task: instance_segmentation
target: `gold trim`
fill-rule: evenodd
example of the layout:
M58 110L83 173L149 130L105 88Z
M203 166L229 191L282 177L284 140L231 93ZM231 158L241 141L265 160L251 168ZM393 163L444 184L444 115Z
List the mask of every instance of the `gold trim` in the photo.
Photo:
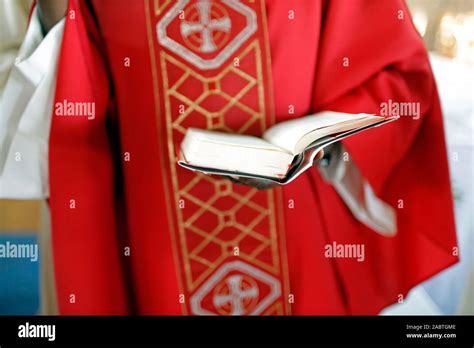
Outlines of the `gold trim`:
M190 76L201 82L204 86L212 82L219 86L218 82L228 74L238 72L250 82L250 88L244 88L236 96L232 97L227 95L228 105L223 109L228 110L230 106L239 105L239 99L251 88L257 84L259 93L259 110L252 110L254 116L245 124L240 127L238 132L243 133L253 123L258 119L262 120L265 116L263 99L264 95L262 87L264 83L262 67L257 68L257 77L253 78L231 64L223 69L215 76L208 78L201 75L172 56L163 51L160 54L160 59L167 120L168 147L175 201L184 198L200 207L191 217L185 218L181 210L177 211L179 221L180 239L185 270L191 269L190 260L198 261L207 266L207 270L194 279L191 272L186 271L186 282L191 292L198 286L230 255L224 252L212 263L196 255L210 243L217 243L224 251L226 242L218 240L217 235L223 230L223 217L226 213L212 206L220 197L216 195L205 202L190 194L190 190L201 181L207 181L215 185L215 179L198 174L184 187L180 187L174 144L174 131L178 131L184 135L185 129L178 126L193 111L197 111L211 119L214 115L199 104L209 96L210 92L204 88L202 94L193 101L179 94L178 89ZM248 197L242 197L231 190L229 197L234 198L238 203L231 209L233 214L245 205L260 212L253 222L245 226L234 221L229 225L242 231L240 238L236 238L233 242L237 242L248 236L252 237L266 245L271 244L273 261L271 266L245 254L240 254L241 258L262 268L274 274L279 275L278 237L276 229L276 215L273 203L273 194L270 190L267 194L268 208L263 208L250 201ZM200 230L191 224L206 212L210 212L219 217L221 222L215 230L208 232ZM267 240L261 240L261 236L252 230L264 217L269 219L271 237ZM187 230L205 237L203 243L190 252L187 247ZM255 40L243 50L239 56L240 60L253 53L257 62L261 59L258 41ZM173 120L170 100L172 96L188 106L186 111ZM167 73L170 64L183 71L183 75L171 85ZM221 96L227 94L221 90L212 92ZM259 191L254 188L248 195L252 196Z
M163 49L158 48L158 59L160 64L165 116L170 177L162 159L161 163L170 224L170 230L178 276L178 283L181 293L190 294L227 259L233 257L228 246L234 246L248 236L254 238L258 245L247 254L241 252L239 257L281 279L283 283L281 297L267 312L282 313L285 306L290 313L289 305L286 300L288 293L289 280L287 267L281 189L264 192L250 188L243 196L228 185L224 194L217 189L225 180L217 180L203 175L179 172L183 175L196 175L185 186L180 185L180 175L178 175L174 143L176 133L184 135L186 127L181 125L192 112L197 112L206 117L207 127L242 133L257 122L263 132L267 127L266 117L267 113L271 124L275 122L271 73L271 64L264 1L260 3L262 16L261 21L263 28L266 72L262 64L262 52L258 38L250 40L240 52L239 59L253 55L250 59L255 59L256 77L243 69L234 67L232 61L216 75L211 77L206 77L200 74ZM160 85L153 36L153 30L149 0L145 0L146 9L148 41L150 52L160 151L162 155L166 155L166 150L161 142L163 138L160 99ZM223 117L234 106L250 117L237 130L228 128ZM246 83L235 96L230 94L223 89L222 79L232 72ZM179 92L180 88L190 77L202 84L202 93L193 99ZM218 217L218 225L211 231L207 232L198 228L194 223L205 213L211 213ZM214 184L214 196L203 199L192 195L192 188L202 182ZM210 96L218 95L226 102L219 112L207 110L202 103ZM239 100L253 88L257 88L258 106L257 111ZM208 260L198 254L211 243L216 244L221 248L215 260ZM256 214L251 222L240 223L234 215L243 207L254 210ZM183 198L199 207L190 217L185 217L182 210L177 207L178 201ZM213 204L223 196L234 199L238 202L230 210L222 211ZM185 112L174 119L171 107L171 97L175 99L186 106ZM220 239L218 234L230 226L240 232L230 241ZM183 74L171 85L168 74L168 65L182 70ZM188 233L192 233L203 238L189 251L187 243ZM271 265L259 260L258 255L270 246L271 249ZM264 220L269 225L268 238L253 229ZM199 262L207 268L196 276L191 269L191 261ZM160 5L159 0L153 0L154 12L157 17L170 0ZM252 196L266 194L266 199L262 206L252 201ZM174 192L169 193L166 187L170 181ZM274 202L275 198L281 200L277 207ZM170 196L174 196L175 204L170 204L171 200ZM187 306L183 304L182 308L186 312ZM177 218L177 228L173 223ZM265 102L266 97L269 103Z
M159 16L164 8L172 1L170 0L163 0L165 1L159 0L154 0L154 12L155 16Z

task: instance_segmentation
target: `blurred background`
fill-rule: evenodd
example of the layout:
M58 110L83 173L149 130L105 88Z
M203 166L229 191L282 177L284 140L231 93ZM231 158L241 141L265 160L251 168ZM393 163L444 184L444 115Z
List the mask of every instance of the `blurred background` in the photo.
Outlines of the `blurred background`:
M405 301L386 309L382 314L474 314L474 160L474 0L407 0L415 26L423 38L430 53L430 60L439 91L443 112L454 201L458 243L460 247L460 262L417 287L413 289Z
M393 305L381 312L386 315L397 314L474 314L474 213L473 209L474 183L474 0L407 0L416 27L423 38L430 53L430 58L437 83L443 108L456 217L457 230L461 259L459 263L413 289L402 303ZM0 315L23 315L39 313L39 262L32 262L28 259L5 259L0 259ZM33 201L18 201L0 200L0 244L11 243L37 243L37 232L40 227L40 203ZM15 32L0 32L0 93L23 36L31 0L0 0L0 22L15 19L18 26Z

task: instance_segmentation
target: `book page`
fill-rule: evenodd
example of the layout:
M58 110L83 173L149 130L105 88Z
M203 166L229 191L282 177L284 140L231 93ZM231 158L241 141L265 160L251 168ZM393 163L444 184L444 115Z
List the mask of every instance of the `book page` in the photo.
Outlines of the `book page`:
M360 120L373 115L363 114L352 114L329 111L325 111L312 115L298 118L293 120L282 122L268 129L263 135L263 139L293 154L294 153L298 143L305 135L315 130L324 128L338 124L347 122Z
M273 151L277 151L281 152L283 150L276 146L260 138L253 136L248 135L227 133L214 131L210 131L201 129L189 128L186 134L189 134L188 139L192 137L193 138L202 142L206 142L218 144L224 144L228 146L233 146L249 148L263 149Z
M294 158L294 156L262 139L253 136L237 134L233 134L189 128L181 144L180 160L184 160L189 165L196 167L232 172L234 176L238 173L245 173L267 177L272 177L279 178L284 177L289 169Z

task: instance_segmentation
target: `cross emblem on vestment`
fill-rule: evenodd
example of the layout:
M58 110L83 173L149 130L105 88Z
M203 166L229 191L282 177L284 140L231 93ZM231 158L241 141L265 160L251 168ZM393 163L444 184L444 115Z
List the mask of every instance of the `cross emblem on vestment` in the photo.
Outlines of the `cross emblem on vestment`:
M228 294L224 295L218 294L213 297L213 302L216 307L220 307L228 303L231 305L230 315L242 315L246 314L244 303L245 299L255 299L258 295L259 292L257 287L252 287L245 289L243 289L242 275L232 275L227 278L226 282L229 292Z
M208 0L201 0L196 5L199 15L199 22L193 22L183 21L180 27L181 33L183 37L187 37L195 33L200 33L201 39L200 51L204 53L209 53L215 51L217 48L213 35L214 31L230 32L231 26L231 22L230 18L226 16L216 19L211 19L211 9L212 3Z

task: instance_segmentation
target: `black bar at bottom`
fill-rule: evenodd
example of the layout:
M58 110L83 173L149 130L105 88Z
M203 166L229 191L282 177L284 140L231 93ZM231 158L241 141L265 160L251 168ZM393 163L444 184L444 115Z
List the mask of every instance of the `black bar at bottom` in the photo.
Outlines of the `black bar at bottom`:
M36 316L26 317L16 316L0 317L0 347L5 348L15 344L52 345L56 343L74 344L97 343L119 344L184 343L191 344L208 343L277 343L290 344L299 343L350 344L385 344L432 345L441 344L474 346L474 316L415 316L401 317L397 316L377 317L253 317L180 317L69 317L65 316L47 317Z

